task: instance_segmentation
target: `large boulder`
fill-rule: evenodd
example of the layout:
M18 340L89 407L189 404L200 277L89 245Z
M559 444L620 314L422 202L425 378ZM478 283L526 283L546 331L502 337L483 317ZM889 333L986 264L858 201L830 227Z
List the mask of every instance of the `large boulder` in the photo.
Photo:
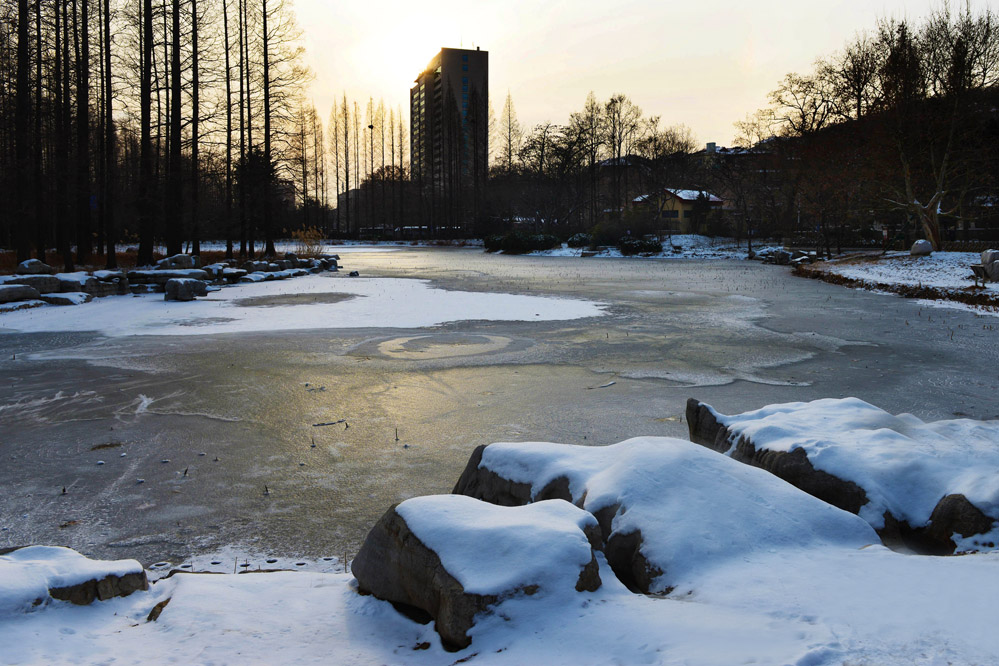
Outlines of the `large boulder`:
M927 240L921 239L914 242L910 250L910 255L915 256L928 256L932 254L933 249L932 244Z
M2 280L4 284L10 284L23 285L32 287L41 293L59 292L60 288L60 281L52 275L44 274L34 274L32 275L19 275L6 277Z
M62 293L40 294L39 299L51 305L76 305L89 302L94 298L91 294L83 292L60 292Z
M992 282L999 282L999 250L990 249L982 252L981 257L981 262L986 274Z
M98 289L98 279L84 271L71 273L58 273L54 276L59 282L59 291L68 293L79 292L92 293Z
M89 559L66 547L32 546L9 551L0 557L0 613L29 611L58 599L76 604L89 604L96 600L104 601L119 596L127 596L136 591L148 589L147 577L141 565L135 560L102 561Z
M560 590L594 591L600 586L599 569L592 547L598 541L596 520L589 514L563 501L542 502L524 507L499 507L455 494L413 498L389 509L368 534L351 567L361 591L389 601L408 614L432 618L444 646L454 651L472 643L469 634L477 616L503 600L518 595L541 595Z
M208 273L200 269L158 269L154 270L138 269L128 271L127 276L128 281L132 284L148 284L165 285L170 279L181 278L189 278L203 281L208 279Z
M689 442L672 438L640 437L609 446L589 447L537 442L492 444L475 450L454 491L497 504L510 505L560 497L591 513L599 523L606 559L619 580L635 593L666 594L676 587L693 585L699 573L731 558L745 557L774 547L843 546L854 548L877 541L876 535L865 522L820 501L766 473L738 463Z
M0 304L21 301L36 299L39 297L39 291L31 286L16 284L5 283L0 285Z
M999 421L981 422L964 419L926 423L909 414L894 416L854 397L775 405L737 415L725 415L694 399L688 400L686 416L691 440L743 462L764 469L811 494L865 519L878 533L885 545L927 554L945 554L960 551L997 549L993 531L999 532Z
M207 295L207 285L204 281L188 278L174 278L166 281L164 294L166 301L190 301L194 300L196 296L203 296Z
M161 259L157 263L157 269L169 270L182 269L193 269L201 267L199 257L195 255L178 254Z
M56 272L53 268L37 259L29 259L18 264L14 272L19 275L50 275Z

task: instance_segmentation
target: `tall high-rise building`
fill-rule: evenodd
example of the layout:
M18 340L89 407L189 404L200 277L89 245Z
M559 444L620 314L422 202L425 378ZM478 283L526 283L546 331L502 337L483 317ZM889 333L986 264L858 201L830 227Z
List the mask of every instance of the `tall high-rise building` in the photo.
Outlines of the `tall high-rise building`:
M488 52L479 50L443 48L417 77L411 91L411 178L420 191L432 225L448 224L461 225L477 214L488 169Z

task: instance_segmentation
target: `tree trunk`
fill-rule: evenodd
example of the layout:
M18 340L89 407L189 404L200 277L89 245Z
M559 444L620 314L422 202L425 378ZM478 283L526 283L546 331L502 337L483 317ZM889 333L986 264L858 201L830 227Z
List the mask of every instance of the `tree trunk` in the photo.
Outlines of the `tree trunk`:
M265 239L265 256L276 256L272 225L272 207L273 185L271 141L271 91L267 0L262 0L263 79L264 111L264 153L266 178L263 187L264 204L263 209L263 223Z
M167 254L174 255L183 252L182 217L182 173L181 130L181 81L180 54L181 44L180 21L180 0L172 0L172 49L170 70L170 120L168 182L167 198L165 203Z
M13 224L16 235L16 257L18 262L24 261L30 258L30 239L28 234L32 221L30 214L28 176L31 172L30 165L30 133L31 99L29 76L30 69L29 34L29 10L27 0L18 0L16 96L15 103L15 140L17 216Z
M37 258L44 263L46 259L46 247L48 239L48 216L43 213L43 170L42 147L43 142L42 131L42 45L41 2L36 1L35 8L36 55L36 85L33 146L34 178L32 185L36 231L35 249Z
M76 198L77 228L77 263L86 264L91 260L93 248L91 222L90 173L89 133L89 75L89 0L79 0L79 56L77 62L77 188Z
M69 23L69 0L62 0L62 70L61 121L60 130L57 140L57 148L61 167L60 182L69 183L69 165L71 118L72 112L70 92ZM74 233L73 217L70 213L68 194L62 193L59 199L60 252L62 256L65 272L73 272L75 268L71 239Z
M117 268L115 244L117 237L114 214L114 190L116 182L116 139L113 121L112 107L113 93L111 65L110 0L104 0L104 17L105 107L105 151L105 196L104 200L105 214L106 268L110 270Z
M232 198L232 102L231 83L230 46L228 24L227 0L222 1L225 60L226 101L226 137L225 212L226 260L233 260Z
M137 266L151 265L153 260L154 228L154 218L152 214L153 172L153 161L151 133L153 30L152 0L143 0L142 15L142 53L140 83L140 171L138 205L139 244Z
M191 120L192 136L191 159L191 214L192 254L200 256L200 246L199 193L199 117L200 113L199 104L199 69L197 0L191 0L192 42L192 110Z

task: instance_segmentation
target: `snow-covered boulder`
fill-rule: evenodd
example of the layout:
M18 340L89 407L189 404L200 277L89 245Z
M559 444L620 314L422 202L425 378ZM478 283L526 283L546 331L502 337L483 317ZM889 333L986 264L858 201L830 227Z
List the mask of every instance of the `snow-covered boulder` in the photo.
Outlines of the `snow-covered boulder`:
M540 502L526 507L500 507L456 494L413 498L389 509L369 533L351 566L361 591L410 609L418 609L435 620L435 628L448 649L461 649L472 642L467 633L478 615L501 600L518 595L540 595L559 590L593 591L600 587L599 568L592 549L599 541L597 522L593 516L563 501Z
M270 262L250 260L244 263L242 267L245 270L249 273L260 272L269 272L277 269Z
M37 259L29 259L19 263L14 272L19 275L50 275L56 272L53 268Z
M207 286L204 281L190 278L174 278L167 281L165 285L164 299L168 301L174 300L181 301L190 301L194 300L196 296L207 296Z
M933 249L932 244L927 240L921 239L914 242L910 250L910 255L915 256L928 256L932 254Z
M0 304L18 301L24 301L38 298L39 294L38 290L31 286L18 284L4 283L0 285Z
M29 275L24 275L6 276L0 280L3 284L23 285L31 287L42 293L47 293L58 292L60 289L60 281L55 277L48 274L33 274Z
M73 292L83 292L90 293L97 289L97 278L83 271L69 273L58 273L54 276L59 282L59 291L68 293Z
M38 297L50 305L58 305L62 306L71 305L77 305L89 302L94 299L91 294L83 292L63 292L59 293L42 294Z
M49 603L54 599L67 601L82 605L119 596L127 596L133 592L148 589L146 573L136 560L101 561L89 559L69 548L44 546L32 546L11 551L0 557L0 617L7 613L24 612Z
M537 442L493 444L476 449L454 491L498 504L512 505L552 498L567 499L593 515L599 523L607 560L619 579L634 592L665 593L677 585L691 583L701 573L724 562L775 548L842 547L855 548L878 541L875 532L862 520L821 501L768 474L688 442L674 438L640 437L609 446L589 447Z
M196 255L177 254L157 261L157 269L171 270L178 269L194 269L200 267L200 258Z
M199 280L208 280L208 273L200 269L158 269L154 270L138 269L128 271L127 277L129 282L135 284L150 284L165 285L168 280L176 278L187 278Z
M999 282L999 250L990 249L982 252L981 255L981 263L986 273L993 282Z
M984 422L965 419L925 423L911 414L892 415L855 397L773 405L738 415L724 415L693 399L688 401L686 416L691 440L723 453L736 460L768 470L792 484L836 506L859 515L877 530L886 545L934 554L996 549L999 535L999 421Z

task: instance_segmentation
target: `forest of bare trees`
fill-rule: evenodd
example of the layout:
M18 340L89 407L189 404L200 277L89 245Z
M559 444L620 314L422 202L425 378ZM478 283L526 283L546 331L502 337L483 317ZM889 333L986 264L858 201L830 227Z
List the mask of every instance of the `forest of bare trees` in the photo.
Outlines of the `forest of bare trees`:
M510 93L496 116L488 102L488 142L461 149L474 151L474 177L459 177L446 202L410 179L408 114L381 101L340 96L325 115L307 97L309 79L293 11L283 0L0 0L0 195L0 248L64 265L116 265L116 243L136 247L138 264L151 263L155 251L199 253L202 240L226 241L226 257L274 254L274 239L310 227L327 237L399 238L481 236L521 229L567 238L581 232L607 244L624 235L662 233L668 188L709 189L725 204L698 217L697 231L747 238L769 236L825 247L880 241L882 232L905 239L922 235L939 248L946 240L986 237L999 227L995 214L999 196L999 23L993 12L941 6L920 23L886 18L804 73L788 73L768 96L769 104L737 123L736 147L704 151L680 120L647 115L623 93L600 101L592 92L564 122L522 127Z
M287 216L281 190L299 174L295 166L309 166L324 143L314 110L309 114L302 96L309 73L304 66L294 15L282 0L97 0L5 1L0 2L0 169L0 192L9 204L0 208L0 246L15 248L18 261L33 255L46 260L53 247L66 270L78 264L116 265L115 242L137 243L139 264L151 263L155 244L164 243L169 254L187 247L198 253L201 239L226 239L228 255L250 256L270 249ZM311 191L321 191L322 172L309 171ZM302 142L303 118L310 138Z

